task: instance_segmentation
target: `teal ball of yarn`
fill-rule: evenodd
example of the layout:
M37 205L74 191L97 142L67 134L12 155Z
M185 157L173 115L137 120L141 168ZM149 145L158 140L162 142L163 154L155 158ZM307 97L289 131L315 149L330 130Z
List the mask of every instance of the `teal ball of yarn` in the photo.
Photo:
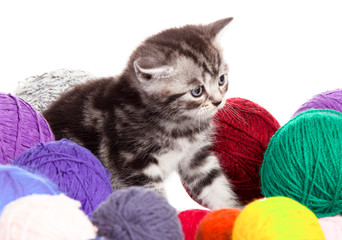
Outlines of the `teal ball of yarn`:
M301 203L306 206L315 213L317 217L324 217L342 214L342 113L332 110L325 110L317 109L303 112L292 119L286 124L280 128L272 138L265 153L260 173L262 192L265 197L278 196L284 196L289 197Z

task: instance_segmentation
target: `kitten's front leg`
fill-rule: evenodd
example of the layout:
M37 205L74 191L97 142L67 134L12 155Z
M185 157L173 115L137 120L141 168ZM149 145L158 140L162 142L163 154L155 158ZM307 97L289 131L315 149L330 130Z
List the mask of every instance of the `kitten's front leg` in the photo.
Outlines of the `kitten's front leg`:
M166 196L164 185L165 176L163 172L158 163L158 160L154 157L150 155L145 156L137 156L132 159L126 162L128 164L123 168L122 168L120 172L122 180L126 186L139 186L153 190L162 195Z
M201 148L189 161L182 162L179 168L179 172L182 180L192 195L202 204L212 209L239 207L240 205L234 192L233 191L230 183L225 176L219 164L219 161L215 155L209 150L210 146Z

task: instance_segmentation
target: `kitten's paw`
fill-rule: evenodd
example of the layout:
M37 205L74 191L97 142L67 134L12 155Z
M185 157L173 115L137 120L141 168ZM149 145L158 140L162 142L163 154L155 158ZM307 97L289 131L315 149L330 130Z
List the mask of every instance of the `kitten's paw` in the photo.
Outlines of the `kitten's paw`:
M232 190L230 186L230 184L224 176L219 176L221 177L216 178L211 185L209 185L202 190L198 197L207 207L213 210L215 209L230 208L237 208L241 209L243 207L239 201L238 200L236 195Z

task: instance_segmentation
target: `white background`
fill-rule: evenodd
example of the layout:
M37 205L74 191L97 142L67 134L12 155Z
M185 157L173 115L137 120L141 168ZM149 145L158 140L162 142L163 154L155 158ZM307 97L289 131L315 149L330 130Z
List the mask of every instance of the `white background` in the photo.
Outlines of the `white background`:
M193 0L174 0L170 1L152 0L117 1L113 0L60 0L56 1L46 0L0 0L0 92L12 92L19 81L31 76L63 68L87 71L98 76L118 75L125 66L129 56L139 43L147 37L164 29L189 24L206 24L225 17L235 17L221 36L220 42L225 52L226 59L230 67L230 85L229 96L246 98L255 102L267 109L283 126L300 105L317 93L342 87L342 7L340 1L308 1L294 0L280 1L274 0L270 1L214 0L207 1ZM182 189L174 174L167 183L170 202L179 210L197 207L187 196Z

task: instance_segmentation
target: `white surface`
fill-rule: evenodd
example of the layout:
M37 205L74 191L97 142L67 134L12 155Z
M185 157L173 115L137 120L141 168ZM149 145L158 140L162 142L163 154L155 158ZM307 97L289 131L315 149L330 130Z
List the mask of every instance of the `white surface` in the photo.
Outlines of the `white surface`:
M190 24L207 23L230 16L235 17L222 36L221 43L225 51L226 59L230 66L230 88L229 93L231 97L243 97L253 101L266 108L283 126L301 104L319 92L342 87L342 15L339 1L300 1L296 0L280 1L223 1L213 0L209 1L181 0L165 1L151 0L119 1L61 0L57 1L35 0L0 1L0 92L13 92L18 81L30 76L62 68L85 70L99 76L118 75L124 67L130 54L140 42L148 36L166 28ZM167 185L170 201L177 209L182 210L197 207L187 196L174 174Z

